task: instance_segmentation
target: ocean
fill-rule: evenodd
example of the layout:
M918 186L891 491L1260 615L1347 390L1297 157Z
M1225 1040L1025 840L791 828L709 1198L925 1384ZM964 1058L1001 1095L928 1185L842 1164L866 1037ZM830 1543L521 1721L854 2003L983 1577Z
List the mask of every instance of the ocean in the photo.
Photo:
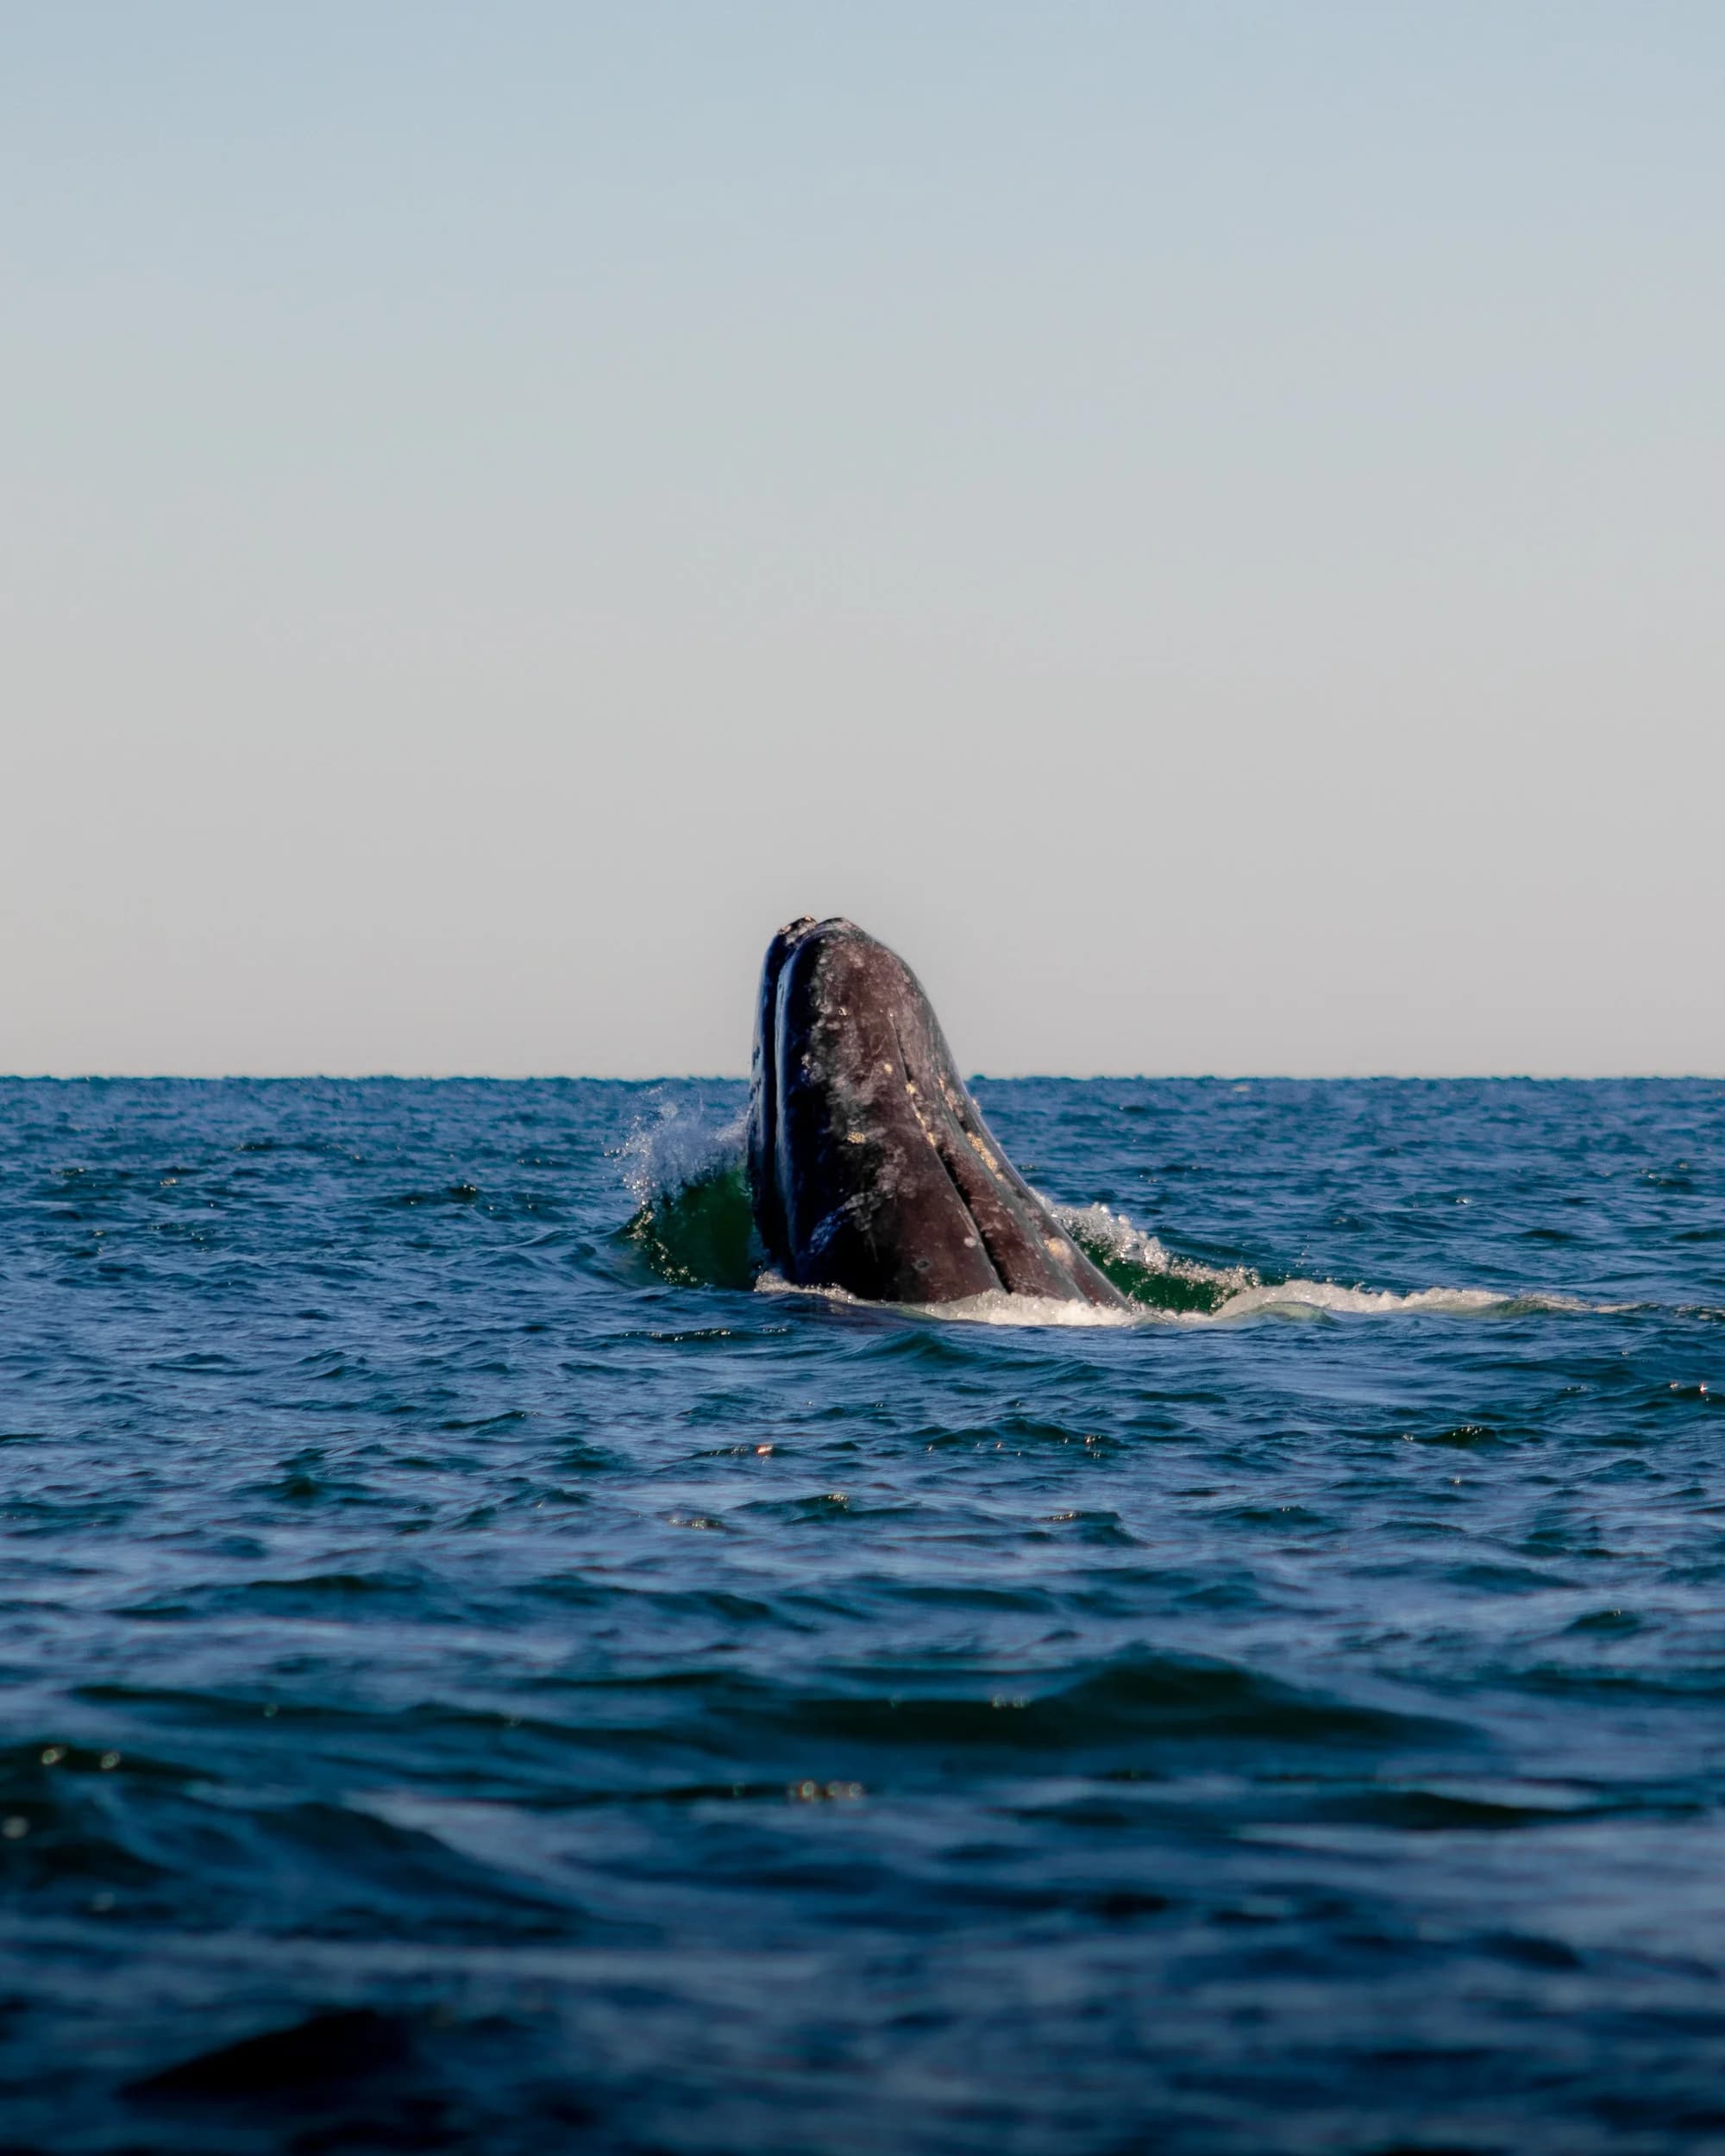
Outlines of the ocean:
M1135 1300L1132 1321L1055 1325L1043 1308L912 1314L757 1282L735 1160L739 1084L736 1083L10 1081L0 1086L0 2147L11 2153L572 2149L694 2156L898 2150L921 2156L1725 2151L1725 1086L1714 1082L975 1081L1006 1148Z

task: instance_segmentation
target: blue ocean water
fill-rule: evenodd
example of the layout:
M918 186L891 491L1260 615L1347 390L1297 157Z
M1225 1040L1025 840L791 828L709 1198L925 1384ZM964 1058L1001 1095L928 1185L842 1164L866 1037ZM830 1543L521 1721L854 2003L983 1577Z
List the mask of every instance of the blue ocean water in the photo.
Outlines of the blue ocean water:
M1638 2152L1725 2149L1725 1091L1719 1083L978 1082L978 1097L1012 1155L1138 1282L1141 1320L1088 1328L955 1321L736 1285L723 1173L738 1086L380 1082L11 1082L0 1087L0 2145L9 2150L844 2152Z

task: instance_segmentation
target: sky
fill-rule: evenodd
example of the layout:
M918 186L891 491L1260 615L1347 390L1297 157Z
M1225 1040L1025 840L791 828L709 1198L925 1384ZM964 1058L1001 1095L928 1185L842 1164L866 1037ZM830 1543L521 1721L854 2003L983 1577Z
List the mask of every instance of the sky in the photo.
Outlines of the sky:
M1725 1074L1725 8L1662 0L1234 0L613 4L0 0L0 1069L21 1072L644 1074L745 1070L756 968L773 929L799 913L849 912L918 969L967 1071Z

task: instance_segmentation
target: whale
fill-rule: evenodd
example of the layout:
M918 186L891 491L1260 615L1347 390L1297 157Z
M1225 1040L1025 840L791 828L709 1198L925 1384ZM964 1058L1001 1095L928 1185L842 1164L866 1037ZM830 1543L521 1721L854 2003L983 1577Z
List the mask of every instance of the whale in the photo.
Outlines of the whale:
M787 1283L888 1304L936 1305L1001 1294L1124 1310L1130 1307L1013 1166L961 1078L928 997L905 961L847 918L802 917L777 931L765 954L756 1009L747 1135L748 1181L756 1229L768 1257Z

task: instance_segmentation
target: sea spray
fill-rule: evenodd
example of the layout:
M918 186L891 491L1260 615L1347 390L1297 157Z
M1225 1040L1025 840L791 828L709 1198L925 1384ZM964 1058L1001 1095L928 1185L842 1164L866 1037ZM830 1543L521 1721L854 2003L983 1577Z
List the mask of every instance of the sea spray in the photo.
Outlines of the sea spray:
M656 1276L673 1285L740 1289L785 1285L767 1274L767 1261L754 1229L745 1163L745 1116L715 1117L699 1097L691 1101L659 1093L619 1148L624 1181L637 1208L620 1234ZM1238 1294L1261 1285L1259 1274L1242 1266L1221 1269L1168 1251L1158 1239L1101 1204L1077 1209L1049 1200L1062 1225L1111 1281L1146 1313L1202 1316L1214 1313ZM1023 1312L1023 1321L1048 1321L1039 1307ZM1004 1321L993 1307L1006 1298L984 1298L994 1322Z
M1221 1269L1169 1252L1156 1236L1137 1227L1123 1214L1099 1203L1078 1209L1049 1200L1061 1225L1109 1280L1132 1301L1150 1310L1177 1313L1214 1314L1238 1294L1262 1285L1259 1274L1242 1265Z
M753 1223L745 1162L746 1117L734 1112L717 1117L700 1098L681 1099L657 1093L618 1150L624 1181L636 1207L616 1241L652 1277L673 1286L784 1293L787 1284L770 1270ZM1140 1323L1429 1313L1465 1316L1514 1312L1528 1302L1496 1289L1434 1287L1404 1294L1303 1278L1276 1278L1245 1264L1220 1267L1168 1250L1157 1237L1102 1203L1077 1207L1047 1200L1063 1227L1132 1303ZM943 1306L918 1306L917 1315L998 1325L1120 1323L1120 1315L1001 1294ZM831 1301L851 1300L838 1291L815 1290ZM1564 1299L1534 1298L1540 1307L1558 1307Z
M652 1098L653 1114L638 1119L620 1150L624 1181L637 1209L620 1233L624 1242L636 1250L654 1274L671 1284L747 1290L754 1286L766 1262L754 1228L744 1161L745 1118L733 1113L722 1121L712 1117L700 1100L687 1103L661 1094Z

